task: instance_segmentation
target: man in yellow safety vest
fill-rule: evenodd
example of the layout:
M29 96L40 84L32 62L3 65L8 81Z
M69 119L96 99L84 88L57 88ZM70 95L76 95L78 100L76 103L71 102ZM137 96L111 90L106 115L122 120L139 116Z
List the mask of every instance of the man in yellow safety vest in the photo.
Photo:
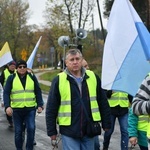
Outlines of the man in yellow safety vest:
M66 54L65 60L66 66L65 70L58 75L58 76L53 79L52 83L47 102L46 111L46 117L47 133L51 140L53 146L55 146L57 134L57 122L59 126L59 132L61 133L62 141L62 146L64 150L70 150L74 149L83 150L94 150L95 136L91 137L88 133L87 127L88 123L88 118L94 123L101 121L103 130L108 130L110 127L110 110L106 95L104 91L101 87L101 83L100 79L93 71L87 70L82 67L82 59L83 61L82 53L77 49L70 49Z

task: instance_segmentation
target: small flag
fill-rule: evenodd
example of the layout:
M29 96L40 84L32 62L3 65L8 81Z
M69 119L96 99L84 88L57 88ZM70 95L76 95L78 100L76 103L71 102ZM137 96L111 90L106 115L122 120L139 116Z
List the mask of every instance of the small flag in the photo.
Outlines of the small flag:
M4 66L5 65L11 61L13 60L12 57L10 49L8 42L6 42L2 48L0 52L0 67Z
M36 44L36 45L33 50L33 51L30 56L27 62L27 67L31 69L32 69L33 64L35 56L39 46L42 36L41 35L37 43Z
M103 60L102 65L102 87L105 89L110 90L108 89L123 91L128 93L134 96L138 89L145 76L150 72L150 63L146 60L150 60L150 35L148 31L137 13L132 5L129 0L115 0L112 7L108 23L108 32L105 43L104 48Z

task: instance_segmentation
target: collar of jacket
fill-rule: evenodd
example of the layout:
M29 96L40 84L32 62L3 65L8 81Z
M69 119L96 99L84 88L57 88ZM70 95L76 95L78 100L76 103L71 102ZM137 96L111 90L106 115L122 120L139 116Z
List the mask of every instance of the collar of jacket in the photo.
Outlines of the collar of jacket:
M85 75L86 69L82 67L81 70L81 71L82 77L81 75L82 79L83 79ZM66 74L73 78L75 77L70 73L68 69L66 68L64 71Z

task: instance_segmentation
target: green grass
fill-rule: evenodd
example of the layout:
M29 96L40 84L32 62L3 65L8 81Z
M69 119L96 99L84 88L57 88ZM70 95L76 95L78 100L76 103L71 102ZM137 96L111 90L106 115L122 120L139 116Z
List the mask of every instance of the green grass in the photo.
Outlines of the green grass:
M51 82L52 81L54 77L56 77L59 72L60 74L60 70L56 69L58 70L52 70L41 75L40 78L42 80L46 80ZM40 82L40 87L42 91L49 92L50 88L50 86L45 85L41 83Z
M46 73L41 75L40 78L40 79L50 81L51 82L52 81L54 77L56 77L59 72L60 74L60 70L56 69L58 70L52 70L48 72L46 72Z
M50 88L51 87L40 83L39 84L42 91L49 92Z

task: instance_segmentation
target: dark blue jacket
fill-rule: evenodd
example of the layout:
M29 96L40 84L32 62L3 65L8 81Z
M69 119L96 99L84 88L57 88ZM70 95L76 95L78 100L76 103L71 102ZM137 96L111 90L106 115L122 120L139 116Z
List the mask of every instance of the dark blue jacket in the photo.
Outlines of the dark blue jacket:
M90 102L88 89L86 81L86 79L90 77L86 73L85 75L82 82L82 93L80 93L78 86L76 82L73 78L68 75L67 76L67 80L69 80L71 88L71 125L69 126L59 126L59 132L64 135L71 137L77 138L82 137L86 135L86 131L87 121L80 98L81 97L90 117L91 118L92 118L90 106ZM61 101L59 90L59 78L57 75L52 82L51 88L49 94L46 109L46 118L47 132L48 136L57 135L56 119L58 114L58 110L60 105L60 99ZM98 76L96 76L97 82L97 98L102 121L102 128L105 129L110 129L111 124L110 120L110 108L104 91L101 87L101 82Z

